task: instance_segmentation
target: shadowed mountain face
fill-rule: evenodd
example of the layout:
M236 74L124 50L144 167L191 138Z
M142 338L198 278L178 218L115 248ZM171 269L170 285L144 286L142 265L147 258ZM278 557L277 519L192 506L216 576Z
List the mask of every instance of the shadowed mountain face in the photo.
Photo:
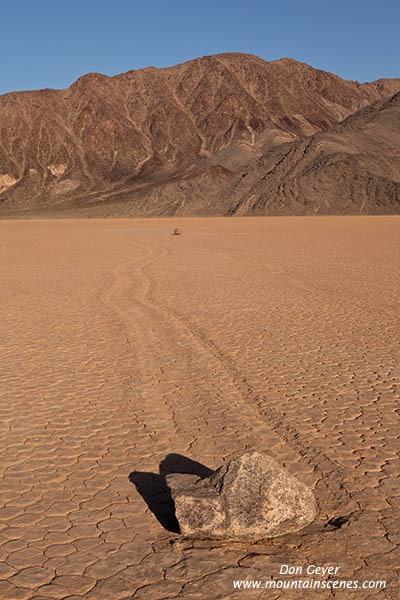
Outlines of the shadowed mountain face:
M398 175L395 163L399 155L395 132L398 99L387 105L383 102L400 90L400 79L361 84L344 80L290 59L268 62L251 55L223 54L199 59L167 69L149 68L112 77L92 73L80 78L66 90L46 90L12 93L0 97L0 215L36 214L127 215L218 214L274 214L357 211L380 212L395 211ZM372 103L372 107L331 129L335 124ZM354 198L366 194L366 201L347 201L347 191Z

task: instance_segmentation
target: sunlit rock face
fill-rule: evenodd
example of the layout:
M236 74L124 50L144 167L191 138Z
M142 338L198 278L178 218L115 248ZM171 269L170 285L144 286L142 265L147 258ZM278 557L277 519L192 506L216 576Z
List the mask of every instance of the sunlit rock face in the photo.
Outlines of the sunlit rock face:
M170 488L181 533L186 536L254 540L270 538L298 531L313 521L317 513L315 499L311 490L292 475L273 458L264 453L249 452L223 466L207 478L201 479L195 475L181 474L171 474L167 476L167 483Z

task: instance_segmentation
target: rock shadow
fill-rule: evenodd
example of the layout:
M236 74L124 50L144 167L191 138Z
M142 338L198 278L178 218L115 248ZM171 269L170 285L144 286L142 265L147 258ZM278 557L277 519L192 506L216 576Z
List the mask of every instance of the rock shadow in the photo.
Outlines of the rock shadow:
M213 470L198 462L179 454L171 453L164 458L159 465L159 474L145 472L133 471L129 476L130 481L134 484L138 492L146 503L148 507L163 527L167 530L174 533L180 533L179 525L175 515L175 505L166 482L166 476L171 473L184 473L197 475L201 478L207 477L213 473Z

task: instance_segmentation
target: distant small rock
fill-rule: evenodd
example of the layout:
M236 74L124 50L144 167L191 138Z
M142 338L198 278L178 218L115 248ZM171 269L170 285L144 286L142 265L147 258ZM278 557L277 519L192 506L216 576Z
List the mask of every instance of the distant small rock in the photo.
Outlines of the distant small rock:
M315 500L311 489L299 481L275 460L267 454L258 452L249 452L221 467L208 477L202 479L195 475L174 473L167 476L166 480L175 504L175 510L181 533L186 536L195 537L239 539L253 540L270 538L298 531L313 521L317 513Z
M175 228L172 233L172 235L180 235L182 234L182 230L178 228Z

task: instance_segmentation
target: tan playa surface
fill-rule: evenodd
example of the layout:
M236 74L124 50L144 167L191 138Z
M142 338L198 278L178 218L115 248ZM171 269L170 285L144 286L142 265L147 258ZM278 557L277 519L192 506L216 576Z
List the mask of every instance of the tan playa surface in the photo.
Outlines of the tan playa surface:
M399 476L400 302L400 217L269 217L252 219L50 220L0 222L1 295L0 352L1 394L0 599L136 600L246 598L398 598L400 480ZM163 478L165 472L177 470L205 473L249 448L269 452L315 489L320 511L318 519L304 532L260 544L184 540L175 531ZM234 590L232 581L279 579L280 564L339 566L338 580L387 580L386 590ZM182 236L169 235L175 226L182 228Z

